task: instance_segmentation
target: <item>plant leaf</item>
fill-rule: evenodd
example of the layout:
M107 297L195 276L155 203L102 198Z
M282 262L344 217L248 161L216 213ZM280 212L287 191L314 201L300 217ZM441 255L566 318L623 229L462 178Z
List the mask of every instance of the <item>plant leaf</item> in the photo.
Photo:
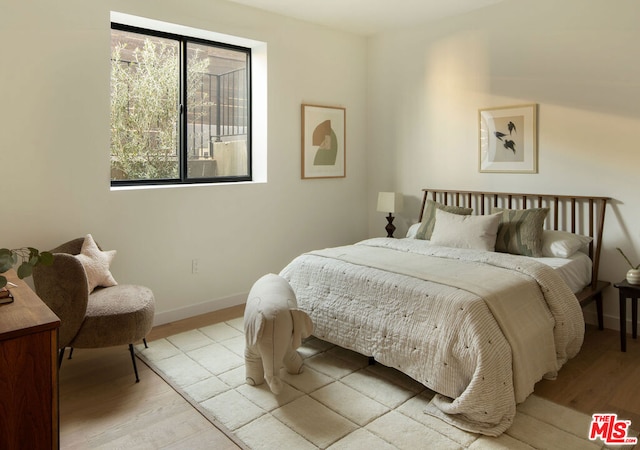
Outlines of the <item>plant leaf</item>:
M54 261L54 257L53 253L47 251L43 251L45 252L40 253L39 261L41 265L48 266L52 265Z
M7 278L4 276L0 275L0 288L3 288L7 283Z
M23 262L18 268L17 270L17 274L20 279L22 279L31 276L33 267L32 266L32 265L27 262Z
M3 253L1 254L0 255L0 273L3 273L9 270L13 267L13 258L12 260L11 254L7 255Z

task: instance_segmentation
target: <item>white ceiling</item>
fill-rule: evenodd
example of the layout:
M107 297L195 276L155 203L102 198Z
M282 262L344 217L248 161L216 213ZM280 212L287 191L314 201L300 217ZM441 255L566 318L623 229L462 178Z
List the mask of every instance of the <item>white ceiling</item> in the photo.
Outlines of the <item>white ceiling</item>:
M371 35L382 31L417 25L431 21L464 13L500 2L505 0L229 0L237 3L314 23L363 35Z

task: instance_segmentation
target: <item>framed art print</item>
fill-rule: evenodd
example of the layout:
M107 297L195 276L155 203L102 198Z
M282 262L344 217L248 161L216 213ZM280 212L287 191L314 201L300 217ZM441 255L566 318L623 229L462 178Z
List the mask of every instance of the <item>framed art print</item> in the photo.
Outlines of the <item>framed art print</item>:
M532 104L484 109L479 109L479 172L487 172L537 173L537 104Z
M301 175L302 179L317 178L338 178L346 176L346 109L342 107L336 107L302 104L302 168Z

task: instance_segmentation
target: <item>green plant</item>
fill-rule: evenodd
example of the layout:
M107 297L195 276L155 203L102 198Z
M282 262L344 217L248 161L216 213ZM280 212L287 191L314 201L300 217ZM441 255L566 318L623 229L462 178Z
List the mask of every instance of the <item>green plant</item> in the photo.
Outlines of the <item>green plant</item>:
M620 248L616 248L620 254L621 254L632 269L636 270L640 268L640 264L635 266L633 265L629 259Z
M21 247L23 248L14 249L0 248L0 274L4 273L13 268L19 261L20 263L17 269L17 274L20 279L26 278L32 274L33 268L39 264L47 266L53 264L54 255L50 252L41 252L37 249L30 247ZM7 277L0 275L0 289L7 285Z

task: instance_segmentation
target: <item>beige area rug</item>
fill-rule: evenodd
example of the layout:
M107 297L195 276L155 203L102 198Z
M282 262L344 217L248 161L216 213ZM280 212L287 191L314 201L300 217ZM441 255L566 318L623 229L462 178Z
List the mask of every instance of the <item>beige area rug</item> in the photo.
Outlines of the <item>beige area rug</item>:
M463 431L423 412L433 396L432 391L396 370L377 364L369 366L367 357L314 338L308 339L299 350L305 361L304 373L297 375L284 375L285 389L281 395L275 397L265 384L256 387L245 384L244 359L244 338L242 318L179 334L149 343L149 348L137 347L138 356L209 420L245 449L368 449L532 449L603 449L603 442L587 440L591 417L558 405L533 395L520 405L513 426L499 438L492 438Z

